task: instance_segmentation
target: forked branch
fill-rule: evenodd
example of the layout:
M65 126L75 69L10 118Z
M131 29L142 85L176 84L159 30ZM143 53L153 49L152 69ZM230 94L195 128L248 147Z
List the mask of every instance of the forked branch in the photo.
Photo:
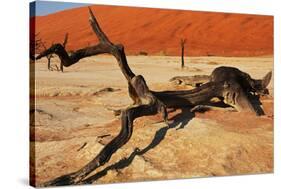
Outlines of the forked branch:
M126 78L128 81L134 77L135 75L128 66L126 57L124 52L124 48L123 45L119 44L115 45L111 43L107 37L101 29L91 9L89 7L90 17L90 24L97 37L99 40L99 44L92 46L80 49L76 51L69 56L62 44L57 43L53 45L48 49L41 53L35 59L39 59L50 54L54 53L58 55L62 62L63 66L67 67L72 65L76 63L81 59L87 57L106 53L111 54L117 59L119 67L120 67L123 74Z
M122 111L121 122L122 127L120 132L112 141L108 143L94 159L78 171L62 176L48 182L42 184L41 186L67 185L70 184L78 184L90 173L100 166L104 164L109 160L113 153L117 151L121 147L130 139L133 129L133 122L135 118L143 116L156 114L158 112L162 112L164 120L167 121L167 113L166 108L163 103L152 94L147 86L143 76L136 76L131 70L127 63L127 61L123 46L119 44L116 45L109 41L109 40L100 27L90 8L89 7L90 17L90 24L93 30L96 34L100 43L94 46L78 50L69 57L62 44L56 44L40 54L37 58L38 59L44 56L47 56L52 53L56 53L60 58L64 66L69 66L74 64L82 58L98 54L107 53L112 54L117 60L118 64L130 87L130 96L136 99L139 104L135 106Z

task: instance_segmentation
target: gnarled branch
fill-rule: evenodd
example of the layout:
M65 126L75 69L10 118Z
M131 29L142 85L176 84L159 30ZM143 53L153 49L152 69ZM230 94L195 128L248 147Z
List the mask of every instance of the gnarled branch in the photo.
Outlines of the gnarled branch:
M242 110L248 109L248 110L252 111L252 107L249 105L247 97L243 92L239 84L234 81L220 82L210 82L196 89L187 91L170 91L156 92L149 90L144 78L140 75L135 75L128 65L123 45L118 44L116 45L112 43L101 29L91 9L89 7L90 19L90 24L93 30L99 39L99 43L94 46L84 48L76 51L69 56L65 50L64 46L60 44L55 44L37 56L38 59L53 53L57 54L65 67L70 66L78 62L82 58L93 56L98 54L109 53L115 57L122 72L128 82L128 87L130 96L133 100L135 105L121 112L121 129L118 135L104 147L96 157L78 171L64 175L55 179L42 184L41 186L66 185L71 184L80 184L86 176L100 166L105 164L118 149L128 142L133 132L133 121L137 118L143 116L152 115L161 112L164 120L167 124L167 112L166 107L174 107L187 105L191 106L206 102L213 97L225 97L225 101L238 109L243 106Z
M143 77L141 76L136 76L131 70L127 63L127 61L123 46L119 44L115 45L109 41L107 37L103 32L100 27L90 8L89 7L90 17L90 23L99 40L99 44L94 46L78 50L69 57L62 44L56 44L40 54L37 58L38 59L44 56L47 56L52 53L58 54L64 66L70 66L77 62L82 58L95 55L97 54L108 53L112 54L117 60L118 64L130 87L130 96L134 98L138 104L136 107L132 107L122 111L121 122L122 127L120 132L112 141L108 143L94 159L78 171L62 176L48 182L42 184L41 186L66 185L69 184L77 184L91 172L108 161L114 152L126 143L131 137L133 129L133 122L135 118L147 115L152 115L158 112L162 112L164 120L167 121L167 113L165 105L151 93Z
M72 65L78 62L80 59L91 56L108 53L111 54L117 59L119 67L120 67L123 74L129 82L135 75L131 70L127 63L127 60L124 52L124 48L123 45L119 44L115 45L111 43L101 29L91 9L89 7L90 17L90 23L94 32L95 32L99 40L99 44L92 46L80 49L76 51L69 56L62 44L57 43L53 45L48 49L39 54L35 59L39 59L50 54L54 53L58 55L62 62L63 66L67 67Z

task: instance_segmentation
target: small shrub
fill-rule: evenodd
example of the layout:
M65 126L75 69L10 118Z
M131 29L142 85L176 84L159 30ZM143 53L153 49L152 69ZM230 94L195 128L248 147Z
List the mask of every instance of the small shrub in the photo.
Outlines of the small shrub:
M140 55L147 56L148 54L148 53L144 51L140 51L139 54Z

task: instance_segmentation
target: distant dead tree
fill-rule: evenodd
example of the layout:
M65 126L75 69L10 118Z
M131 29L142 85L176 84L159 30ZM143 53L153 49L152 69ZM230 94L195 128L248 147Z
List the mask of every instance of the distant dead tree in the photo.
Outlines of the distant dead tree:
M54 56L53 54L55 53L50 53L52 54L48 54L46 57L48 61L47 63L48 67L48 70L52 71L56 70L54 71L59 71L63 72L63 64L60 60L60 65L59 69L57 65L55 65L55 70L52 66L51 68L51 59L55 57ZM62 44L63 47L66 48L66 45L68 41L68 33L66 33L65 36L64 40ZM44 42L41 43L43 44L41 44L44 49L45 52L47 49ZM54 45L54 43L51 44Z
M184 66L184 48L186 41L186 39L182 39L180 40L181 50L181 67L183 70Z
M42 39L40 38L39 37L39 33L37 33L32 37L30 38L29 49L30 47L29 54L30 52L29 57L32 62L36 61L35 60L35 54L39 52L39 53L43 51L44 49L43 50L44 46L44 43Z
M40 33L36 33L33 37L35 38L31 39L30 40L30 59L33 63L35 61L35 57L36 53L40 53L39 54L44 51L47 50L45 43L39 35L40 35ZM46 57L48 61L47 66L48 64L48 70L51 70L51 59L55 56L52 54L47 55Z

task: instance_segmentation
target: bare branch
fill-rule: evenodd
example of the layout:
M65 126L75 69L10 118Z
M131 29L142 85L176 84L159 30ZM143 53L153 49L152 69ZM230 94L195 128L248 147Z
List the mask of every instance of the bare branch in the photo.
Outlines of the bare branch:
M89 9L90 17L89 22L90 20L90 24L93 30L97 36L101 44L102 43L108 43L112 45L112 44L109 40L107 36L105 34L101 29L92 11L90 7L88 7Z
M62 62L63 66L67 67L72 65L76 63L81 59L86 57L93 56L98 54L102 54L107 53L112 54L117 60L119 66L124 76L126 77L127 81L130 81L135 75L132 71L128 65L126 57L124 51L124 47L120 44L114 45L110 42L106 36L100 28L90 8L89 9L91 15L90 20L90 22L92 27L97 36L100 40L100 43L97 45L80 49L76 51L69 56L66 51L62 44L55 44L50 47L50 48L39 54L35 59L39 59L50 54L54 53L58 55Z
M63 44L63 47L66 48L66 45L68 41L68 33L66 33L65 36Z

